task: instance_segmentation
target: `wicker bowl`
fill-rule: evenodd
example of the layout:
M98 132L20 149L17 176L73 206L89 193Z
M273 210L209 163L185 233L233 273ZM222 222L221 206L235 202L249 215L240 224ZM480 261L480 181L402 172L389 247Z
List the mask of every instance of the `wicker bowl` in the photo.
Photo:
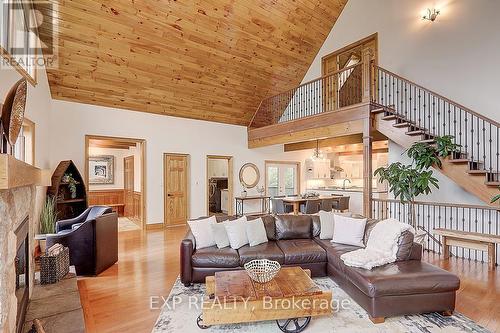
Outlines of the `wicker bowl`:
M274 278L281 268L281 265L276 261L265 259L260 259L256 260L253 260L245 264L244 267L250 278L256 282L261 283L266 283L270 281Z

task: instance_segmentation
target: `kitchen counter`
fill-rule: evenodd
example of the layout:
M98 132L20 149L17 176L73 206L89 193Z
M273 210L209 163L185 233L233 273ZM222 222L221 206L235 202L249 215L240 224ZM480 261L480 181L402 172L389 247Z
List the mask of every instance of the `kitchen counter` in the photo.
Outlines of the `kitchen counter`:
M350 192L357 192L361 193L363 192L363 188L359 187L353 187L344 189L342 188L327 187L323 188L315 188L305 190L307 191L331 191ZM374 188L373 190L372 188L372 193L388 193L388 191L386 190L381 190Z
M350 196L349 205L349 211L358 214L363 214L363 189L359 187L354 187L348 188L344 190L341 188L328 187L326 188L316 188L306 190L309 192L316 192L322 195L328 196L334 194L346 196ZM373 192L373 198L382 199L387 198L387 191L379 190L374 187Z

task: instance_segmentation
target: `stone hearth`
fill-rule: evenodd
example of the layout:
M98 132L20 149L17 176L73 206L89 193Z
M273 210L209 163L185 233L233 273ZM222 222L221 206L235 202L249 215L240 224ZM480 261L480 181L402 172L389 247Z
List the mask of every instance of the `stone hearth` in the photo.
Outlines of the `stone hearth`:
M30 240L30 270L29 274L30 280L30 294L31 294L34 278L34 257L33 259L34 246L33 242L36 222L38 218L35 208L36 204L37 191L35 186L26 186L5 190L0 190L0 332L5 333L11 333L16 331L17 301L15 294L15 267L14 262L17 249L17 240L15 231L28 216L29 218L29 225L28 236Z

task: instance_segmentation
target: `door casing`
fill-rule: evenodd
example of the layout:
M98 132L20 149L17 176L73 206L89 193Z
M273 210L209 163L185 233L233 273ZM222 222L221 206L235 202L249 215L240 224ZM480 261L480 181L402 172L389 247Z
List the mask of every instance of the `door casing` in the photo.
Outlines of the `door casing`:
M213 155L206 155L206 175L205 179L206 183L206 196L205 200L206 202L206 211L207 217L209 214L209 201L210 193L208 177L209 171L209 159L222 159L227 160L228 164L228 199L229 203L228 210L228 214L229 216L233 215L233 205L234 207L233 198L233 187L234 189L233 182L234 173L233 170L233 156Z
M141 139L125 137L120 137L97 135L85 135L84 159L85 163L84 168L84 180L87 187L89 189L88 168L89 154L90 140L111 140L119 142L123 142L140 144L141 150L140 156L141 162L141 187L140 220L140 227L145 230L146 228L146 224L147 214L145 205L147 196L147 192L146 165L147 167L146 158L146 139Z

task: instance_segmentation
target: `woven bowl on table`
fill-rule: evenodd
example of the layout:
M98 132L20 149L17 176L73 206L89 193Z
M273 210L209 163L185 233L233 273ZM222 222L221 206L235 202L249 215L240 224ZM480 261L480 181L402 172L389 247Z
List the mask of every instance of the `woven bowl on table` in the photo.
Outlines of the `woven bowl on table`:
M244 267L250 278L256 282L261 283L266 283L270 281L274 278L281 268L281 265L276 261L265 259L256 259L258 260L253 260L245 264Z

